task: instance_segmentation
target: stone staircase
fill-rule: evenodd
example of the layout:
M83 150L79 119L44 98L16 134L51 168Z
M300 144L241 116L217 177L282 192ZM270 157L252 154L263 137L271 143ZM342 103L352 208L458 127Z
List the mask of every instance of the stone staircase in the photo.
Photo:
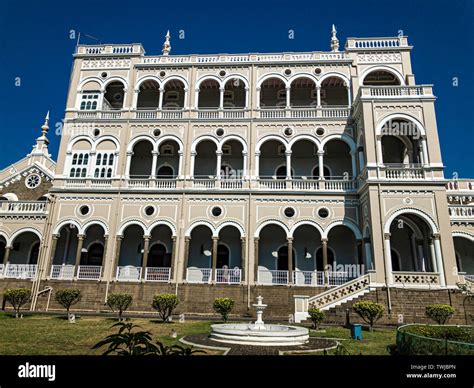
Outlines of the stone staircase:
M350 301L370 292L370 275L366 274L322 293L312 297L299 295L295 295L295 312L294 319L296 323L300 323L308 318L308 308L317 308L321 310L329 310L329 309Z

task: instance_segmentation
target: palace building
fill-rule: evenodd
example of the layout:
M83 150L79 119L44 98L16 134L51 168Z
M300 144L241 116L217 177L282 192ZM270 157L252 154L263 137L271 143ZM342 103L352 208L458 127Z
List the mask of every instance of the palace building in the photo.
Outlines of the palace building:
M134 295L133 311L151 311L152 294L167 292L178 293L181 313L209 314L215 297L230 296L236 300L236 314L244 315L259 293L268 300L270 316L304 319L309 305L331 310L362 297L383 300L391 312L415 316L405 305L407 297L423 302L457 300L457 284L474 282L474 180L448 180L444 177L432 85L418 85L411 66L411 47L406 36L383 38L348 38L342 50L333 25L329 52L172 55L169 32L160 55L146 55L142 45L79 45L75 53L57 163L50 158L48 147L49 116L30 155L0 172L0 290L19 285L33 288L32 310L57 309L45 296L54 290L74 286L84 291L78 310L101 311L110 292L128 292Z

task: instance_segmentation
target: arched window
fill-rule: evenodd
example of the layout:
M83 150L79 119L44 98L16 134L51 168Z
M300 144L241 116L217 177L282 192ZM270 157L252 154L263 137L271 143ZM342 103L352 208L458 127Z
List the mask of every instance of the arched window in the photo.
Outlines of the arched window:
M222 268L225 266L229 267L230 263L230 253L229 249L226 245L222 244L219 244L217 248L217 257L216 268Z

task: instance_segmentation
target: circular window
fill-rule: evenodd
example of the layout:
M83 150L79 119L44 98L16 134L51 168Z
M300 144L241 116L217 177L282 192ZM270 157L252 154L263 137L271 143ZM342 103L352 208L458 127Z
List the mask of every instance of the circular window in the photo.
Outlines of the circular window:
M221 70L219 73L220 76L223 77L226 75L226 71L225 70Z
M317 136L323 136L325 132L325 129L321 127L317 128L315 131Z
M317 212L318 216L323 219L328 217L329 215L329 210L326 208L320 208Z
M288 127L284 129L284 135L287 136L291 136L293 133L293 129Z
M220 137L224 135L224 130L222 128L218 128L216 131L216 135Z
M291 207L288 207L284 209L284 213L286 217L290 218L294 216L295 214L295 209Z
M286 69L284 72L284 74L288 76L291 75L292 72L291 69Z
M96 137L100 135L100 129L96 128L95 130L94 128L93 135Z
M41 181L41 177L37 174L31 174L26 178L25 183L26 187L30 189L32 189L36 188L40 185Z
M160 77L165 77L166 73L165 71L162 71L159 73Z
M84 216L87 215L90 211L90 210L89 206L85 205L84 205L79 208L79 213Z
M211 212L214 217L217 217L221 215L222 213L222 208L221 208L217 206L212 208Z
M314 70L315 74L319 75L320 74L321 74L322 71L321 68L317 68Z
M102 72L101 75L102 78L106 78L108 75L108 73L106 72Z
M153 131L153 135L156 137L160 136L161 132L161 131L160 129L156 129Z
M155 212L155 208L152 206L148 206L144 209L144 213L148 216L152 216Z

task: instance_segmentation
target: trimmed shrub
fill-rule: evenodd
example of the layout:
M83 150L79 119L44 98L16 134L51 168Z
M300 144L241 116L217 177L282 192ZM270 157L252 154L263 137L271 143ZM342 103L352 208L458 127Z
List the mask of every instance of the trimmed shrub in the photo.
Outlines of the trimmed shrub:
M213 303L213 307L214 311L215 311L221 315L222 319L226 322L228 318L228 315L231 311L234 305L234 300L231 298L226 297L222 297L220 298L216 298Z
M370 325L370 331L373 331L373 326L383 315L385 310L383 305L381 304L369 301L361 301L354 304L353 307L354 310L364 321Z
M132 303L133 299L131 294L123 293L113 293L108 296L106 304L115 312L116 311L118 312L118 316L119 322L123 320L122 316L123 312L127 310Z
M320 325L323 320L325 316L324 312L317 308L309 308L308 313L314 329L318 330Z
M56 301L67 310L67 314L69 318L69 313L70 307L80 301L81 297L81 293L79 289L63 289L56 291L55 296Z
M158 294L153 297L152 307L157 310L163 322L165 322L168 320L172 313L179 303L179 300L176 294Z
M10 302L14 309L15 313L15 317L18 318L21 307L30 301L31 297L31 291L26 288L15 288L13 289L6 289L4 293L4 297L6 301Z
M445 304L433 304L426 307L425 312L427 316L439 324L442 325L446 324L447 322L455 312L455 309L449 305Z

